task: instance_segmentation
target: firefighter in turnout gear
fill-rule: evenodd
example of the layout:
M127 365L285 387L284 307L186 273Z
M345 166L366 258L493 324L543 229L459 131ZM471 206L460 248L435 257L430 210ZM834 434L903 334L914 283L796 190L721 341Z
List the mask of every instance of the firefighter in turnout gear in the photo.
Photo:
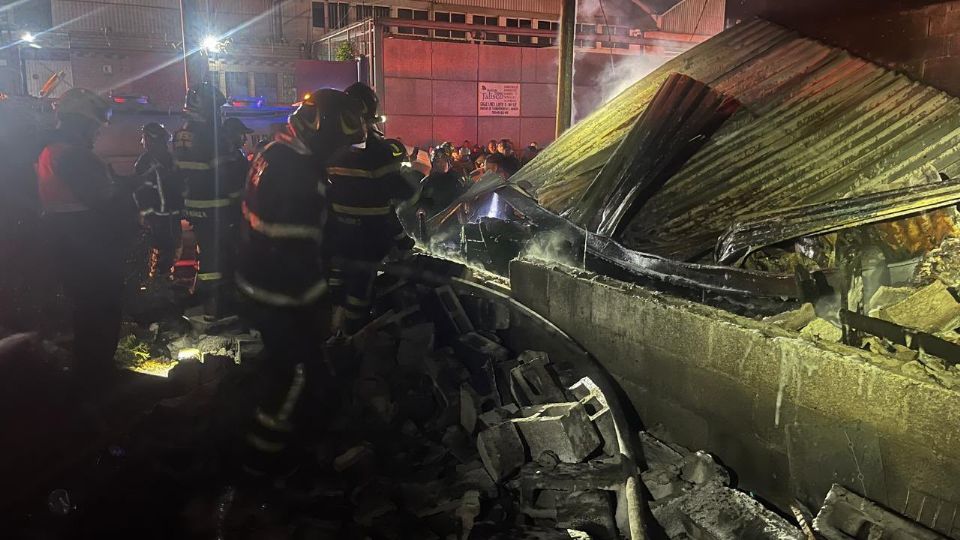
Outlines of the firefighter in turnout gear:
M373 286L378 266L391 251L412 249L413 241L404 231L396 213L395 204L413 197L416 192L415 183L404 175L404 163L409 159L404 145L398 141L384 139L376 125L382 120L378 112L379 100L373 90L363 83L357 83L347 88L346 93L357 98L363 106L363 117L368 133L366 143L342 148L332 157L327 167L329 200L331 213L327 228L331 266L330 278L333 298L337 308L334 325L349 335L360 329L367 321L373 296Z
M141 143L144 149L134 166L136 174L144 179L144 184L133 193L144 224L149 231L151 247L148 271L148 278L151 282L158 278L168 281L172 278L174 265L180 254L181 240L181 211L183 207L183 187L179 172L175 167L173 157L168 147L172 137L162 124L152 122L143 126Z
M204 301L204 313L207 317L219 318L224 317L226 296L230 289L240 218L240 200L245 178L232 167L222 165L235 161L221 139L220 109L227 99L212 83L205 81L190 88L185 101L186 124L174 134L174 156L185 183L184 215L192 224L199 251L199 265L194 290Z
M113 377L113 359L120 333L125 248L136 229L136 212L131 189L117 182L109 168L92 150L100 128L109 120L110 105L104 98L87 89L75 88L66 92L55 104L58 126L45 142L36 163L43 244L49 249L59 282L73 309L73 331L74 373L81 389L92 392Z
M255 157L243 198L243 224L236 282L245 302L245 314L262 335L266 354L254 368L254 399L244 398L253 407L241 420L240 464L249 478L273 478L287 472L289 454L303 415L316 408L300 406L311 395L324 394L315 388L328 378L322 360L322 346L329 331L329 303L322 248L327 211L325 167L328 157L341 146L362 142L365 136L358 102L340 91L324 89L308 95L289 119L288 128Z

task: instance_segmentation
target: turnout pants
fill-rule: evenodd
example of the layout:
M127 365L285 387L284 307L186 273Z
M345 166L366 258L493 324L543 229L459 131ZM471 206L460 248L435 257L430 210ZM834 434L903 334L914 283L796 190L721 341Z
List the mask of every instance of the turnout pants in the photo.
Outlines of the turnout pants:
M327 235L331 251L329 264L330 274L329 283L334 304L344 315L342 330L348 334L355 333L369 322L374 293L374 283L380 264L397 242L397 233L393 224L396 220L395 216L378 216L374 218L358 218L334 214L330 218Z
M148 271L148 277L152 280L158 277L166 278L172 275L173 267L180 255L182 234L179 212L165 215L157 214L148 214L144 216L144 222L149 231L150 243L151 250Z
M121 323L124 248L123 242L112 238L112 232L101 216L89 211L47 214L42 220L41 229L46 245L50 247L56 277L72 307L74 368L82 384L90 386L100 383L112 372L114 355L118 342Z
M235 405L225 404L228 414L239 409L243 411L233 431L235 442L228 447L241 471L241 478L251 482L268 481L287 475L296 467L298 443L331 415L329 397L337 394L323 387L331 382L323 359L323 345L328 335L330 309L326 298L314 305L295 308L282 308L251 302L245 305L243 310L253 325L262 333L264 352L246 375L241 391L233 390ZM235 441L237 435L243 440Z
M193 291L205 301L207 315L218 317L225 315L225 302L233 277L238 239L240 214L239 208L231 206L222 208L198 209L188 209L187 214L192 225L198 248L198 258L199 266Z

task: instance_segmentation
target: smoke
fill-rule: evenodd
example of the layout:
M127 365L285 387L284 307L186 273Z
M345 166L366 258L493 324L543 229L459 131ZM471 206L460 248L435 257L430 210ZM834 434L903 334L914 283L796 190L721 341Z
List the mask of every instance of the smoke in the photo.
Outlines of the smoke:
M583 264L582 255L584 247L579 241L575 242L568 236L559 231L546 231L535 234L528 242L519 255L520 259L530 259L550 263L559 263L567 266L580 268Z
M573 110L574 121L580 120L621 93L632 85L667 61L665 56L648 54L644 52L622 50L618 52L608 48L595 50L586 48L576 48L574 55L574 78L575 84ZM577 23L590 25L597 24L616 27L619 31L647 27L650 18L638 8L628 12L617 11L614 4L600 0L580 0L578 4ZM577 80L576 75L578 69L590 72L596 71L599 67L601 72L590 80ZM596 37L596 42L602 42L605 35L599 33Z

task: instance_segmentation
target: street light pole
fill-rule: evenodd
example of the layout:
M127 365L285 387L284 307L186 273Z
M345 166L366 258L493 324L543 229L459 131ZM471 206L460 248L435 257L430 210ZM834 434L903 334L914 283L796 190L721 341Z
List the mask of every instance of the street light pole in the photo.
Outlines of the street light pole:
M560 26L559 37L559 63L557 93L556 126L556 138L570 127L572 119L572 107L574 55L574 41L576 30L577 0L561 0Z
M180 20L182 44L182 58L184 77L185 91L189 91L189 84L188 63L187 59L188 53L188 47L185 36L184 0L179 0Z

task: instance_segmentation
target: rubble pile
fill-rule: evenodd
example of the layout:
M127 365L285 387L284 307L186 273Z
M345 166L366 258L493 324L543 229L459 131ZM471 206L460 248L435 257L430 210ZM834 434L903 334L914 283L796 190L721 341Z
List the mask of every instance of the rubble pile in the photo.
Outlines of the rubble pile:
M677 445L669 445L644 432L640 432L643 452L648 468L640 475L653 499L650 505L653 514L668 537L673 539L760 538L774 540L800 540L806 538L799 529L746 494L730 487L731 479L730 473L715 461L711 455L702 451L692 452Z
M332 433L324 436L326 441L352 441L332 449L332 468L351 481L347 496L354 524L363 534L378 538L574 538L617 539L628 533L628 517L623 497L624 482L634 469L620 453L620 438L605 396L588 377L565 386L572 376L543 351L509 349L504 336L513 324L508 306L479 297L456 294L452 288L399 284L380 299L381 316L351 340L350 346L331 351L330 362L340 378L350 376L354 382Z

